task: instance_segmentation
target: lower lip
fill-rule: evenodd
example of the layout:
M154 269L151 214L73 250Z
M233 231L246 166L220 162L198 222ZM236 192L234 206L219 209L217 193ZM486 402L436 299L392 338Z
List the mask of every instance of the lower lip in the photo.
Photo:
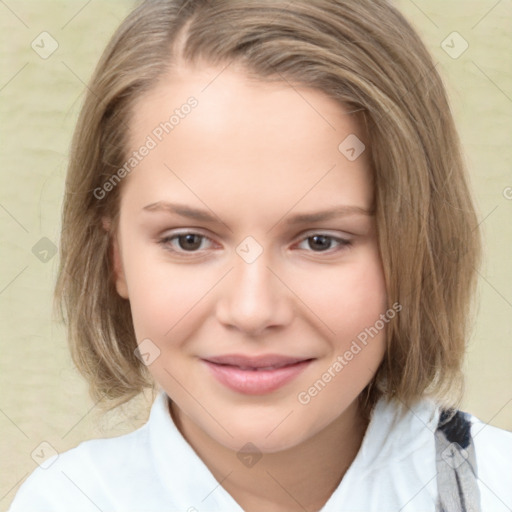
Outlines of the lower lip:
M278 389L297 377L313 360L302 361L295 364L271 370L243 370L235 366L217 364L203 360L217 380L232 390L245 394L252 395L259 395L269 393Z

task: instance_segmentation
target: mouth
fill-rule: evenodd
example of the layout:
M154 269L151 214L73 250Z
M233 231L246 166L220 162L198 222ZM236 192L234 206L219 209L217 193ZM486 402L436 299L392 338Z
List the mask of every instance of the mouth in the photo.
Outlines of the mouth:
M217 381L230 389L239 393L254 395L261 395L275 391L291 381L310 365L314 358L305 358L276 355L266 355L255 357L251 357L240 355L224 355L226 356L209 357L203 361Z

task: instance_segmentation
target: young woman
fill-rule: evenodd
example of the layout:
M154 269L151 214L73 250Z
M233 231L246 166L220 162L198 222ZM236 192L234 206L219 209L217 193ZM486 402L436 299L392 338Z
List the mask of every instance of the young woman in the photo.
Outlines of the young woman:
M87 441L38 468L21 487L10 510L93 511L446 511L503 511L512 509L512 435L458 410L470 306L480 254L479 235L456 132L443 84L422 41L398 11L386 0L250 0L155 0L142 3L122 24L105 51L92 80L75 133L66 186L61 245L61 266L55 295L67 321L74 362L90 382L92 396L121 404L149 387L158 393L147 423L131 435Z

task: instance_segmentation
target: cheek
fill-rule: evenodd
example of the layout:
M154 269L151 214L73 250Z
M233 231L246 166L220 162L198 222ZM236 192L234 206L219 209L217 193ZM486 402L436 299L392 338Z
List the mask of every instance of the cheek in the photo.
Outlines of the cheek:
M164 264L158 265L154 264L142 272L132 273L133 278L130 284L130 300L137 339L153 336L158 339L171 339L176 337L176 333L183 329L191 318L200 313L201 309L201 299L205 297L215 280L210 285L208 277L193 271L192 267L184 268Z
M178 382L186 382L190 378L189 367L183 363L183 357L194 352L190 342L196 329L202 324L206 301L202 300L214 283L209 283L214 276L192 271L192 267L172 265L165 263L153 263L144 269L135 265L131 268L130 303L135 334L141 350L151 354L148 369L155 381L164 386L169 395L182 400L188 399Z
M314 273L306 271L296 278L296 290L300 290L297 295L303 297L303 301L316 315L319 323L323 324L326 335L331 339L334 344L343 344L348 342L366 328L372 326L386 310L387 304L387 297L384 276L379 256L373 249L359 254L357 259L336 267L326 267L317 269Z
M336 331L344 332L353 336L362 330L372 325L378 320L380 315L385 312L387 301L384 278L378 261L371 264L365 267L358 267L345 279L343 292L339 298L338 315L338 321L335 328Z
M142 243L134 237L126 236L124 248L124 269L128 284L130 305L137 342L148 338L158 345L161 351L171 351L180 347L188 338L192 330L199 325L207 303L207 296L222 276L222 270L206 265L172 261L167 256L164 249L153 243Z
M316 295L316 308L323 313L322 321L329 326L328 338L330 345L329 357L323 362L301 389L296 398L301 408L313 417L321 419L323 427L341 414L362 391L373 378L384 356L386 347L386 323L381 319L382 315L389 320L395 316L395 312L386 317L387 302L385 282L379 258L374 256L352 266L347 266L346 271L334 273L322 293Z

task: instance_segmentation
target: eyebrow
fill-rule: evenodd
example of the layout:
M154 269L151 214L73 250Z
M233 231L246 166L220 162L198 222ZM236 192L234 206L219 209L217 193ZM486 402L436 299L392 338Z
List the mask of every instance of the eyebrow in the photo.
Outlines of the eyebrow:
M373 216L373 211L354 205L341 205L331 209L310 213L301 213L291 216L286 220L286 224L293 225L304 223L310 223L329 220L337 217L341 217L351 215L360 215ZM189 206L165 201L159 201L147 205L141 209L144 211L173 213L185 217L199 221L213 223L220 221L219 217L204 210L193 208Z

